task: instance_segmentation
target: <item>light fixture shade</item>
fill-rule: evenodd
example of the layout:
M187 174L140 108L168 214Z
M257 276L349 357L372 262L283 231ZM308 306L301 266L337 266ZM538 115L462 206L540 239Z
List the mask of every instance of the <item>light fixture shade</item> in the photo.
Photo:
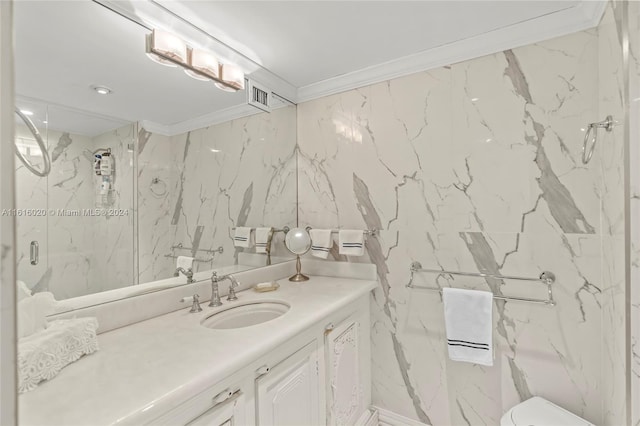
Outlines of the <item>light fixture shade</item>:
M237 66L232 64L223 64L220 68L220 79L226 83L232 86L237 90L243 90L245 86L245 82L244 75L243 71ZM217 86L219 87L223 85Z
M174 34L161 30L154 29L151 34L147 37L147 54L151 59L164 65L167 65L171 63L168 59L182 63L187 63L187 47L186 43Z
M193 68L211 77L215 78L219 78L219 63L216 57L210 53L206 51L198 49L192 49L190 54L190 58L189 65Z

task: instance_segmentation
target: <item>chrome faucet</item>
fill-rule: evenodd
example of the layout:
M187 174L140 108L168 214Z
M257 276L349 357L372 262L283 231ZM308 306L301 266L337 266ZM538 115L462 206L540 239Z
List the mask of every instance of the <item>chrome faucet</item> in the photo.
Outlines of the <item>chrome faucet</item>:
M193 313L201 312L203 310L202 309L199 302L199 296L198 294L194 294L194 295L190 297L186 297L181 299L181 302L185 303L186 302L192 302L191 310L188 312Z
M213 307L217 307L223 305L220 299L218 283L226 279L228 279L231 283L229 290L229 294L227 298L228 301L233 301L238 299L235 293L235 288L239 286L238 282L233 275L229 274L220 276L214 271L211 278L212 284L212 295L210 303L208 306Z
M193 272L191 268L190 268L186 270L181 267L177 267L174 273L174 277L178 277L180 273L181 273L187 277L187 283L190 284L194 282L193 277Z

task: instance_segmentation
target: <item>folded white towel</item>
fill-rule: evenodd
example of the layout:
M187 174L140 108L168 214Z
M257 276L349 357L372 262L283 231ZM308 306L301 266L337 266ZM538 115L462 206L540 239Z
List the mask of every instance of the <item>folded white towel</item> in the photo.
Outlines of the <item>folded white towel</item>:
M17 303L17 326L19 338L28 336L45 329L46 325L46 316L53 312L55 301L53 294L49 292L41 292L24 298Z
M252 228L248 227L236 227L234 237L234 244L236 247L249 248L253 247L254 243L253 237Z
M451 360L467 362L489 366L493 366L492 325L492 314L493 296L492 292L459 289L455 288L443 288L443 297L445 316L445 325L448 343L448 352Z
M262 227L260 228L256 228L255 233L255 239L256 253L267 253L267 245L269 238L273 228L269 227Z
M339 230L339 253L343 255L360 256L364 255L364 234L363 230Z
M182 268L186 270L192 269L194 259L193 257L183 256L179 256L177 257L176 266L178 268Z
M34 389L42 380L49 380L57 375L62 368L86 354L94 353L98 348L96 332L98 327L97 318L76 318L78 319L56 320L51 322L46 329L27 337L18 340L18 388L20 393Z
M330 250L333 244L333 242L330 229L311 229L309 232L312 242L311 251L312 255L320 258L327 259Z

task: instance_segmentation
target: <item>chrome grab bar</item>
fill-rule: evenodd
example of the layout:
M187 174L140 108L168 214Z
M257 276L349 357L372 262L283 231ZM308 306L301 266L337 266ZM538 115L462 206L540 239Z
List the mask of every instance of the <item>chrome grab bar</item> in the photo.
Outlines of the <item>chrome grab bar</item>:
M586 131L582 150L582 160L583 164L587 164L591 160L597 141L597 128L604 128L607 132L611 132L613 128L616 123L611 115L608 115L604 121L592 123L589 124ZM589 142L591 136L591 141L589 149L587 149Z
M538 282L547 286L547 299L543 300L537 299L494 295L493 298L500 300L525 302L549 305L554 307L556 303L553 297L552 286L555 282L556 278L554 273L547 271L542 272L538 278L504 275L475 272L445 271L447 270L421 268L423 267L418 261L411 263L410 270L411 274L410 279L406 286L408 288L431 291L436 291L442 294L442 288L434 287L417 286L413 284L414 273L421 272L437 273L443 275L455 275L473 277L505 279Z
M32 163L26 159L26 157L22 154L14 142L14 150L16 155L28 170L40 177L45 177L50 173L51 167L51 161L44 142L39 132L31 120L17 108L15 108L15 112L23 121L34 137L42 153L44 165L44 169L41 171L34 167Z

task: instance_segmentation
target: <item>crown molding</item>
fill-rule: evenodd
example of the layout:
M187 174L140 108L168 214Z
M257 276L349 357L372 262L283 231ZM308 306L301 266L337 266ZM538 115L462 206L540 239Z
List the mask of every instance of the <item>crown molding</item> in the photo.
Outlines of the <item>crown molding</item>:
M470 38L458 41L394 60L308 85L299 88L295 102L299 103L373 84L399 77L448 65L561 36L592 28L598 25L607 3L600 1L583 1L579 4L560 11L501 28Z
M142 128L152 133L160 134L166 136L173 136L195 130L211 126L232 120L264 112L257 108L247 104L242 104L233 107L203 115L198 117L171 125L165 125L146 120L140 121Z

